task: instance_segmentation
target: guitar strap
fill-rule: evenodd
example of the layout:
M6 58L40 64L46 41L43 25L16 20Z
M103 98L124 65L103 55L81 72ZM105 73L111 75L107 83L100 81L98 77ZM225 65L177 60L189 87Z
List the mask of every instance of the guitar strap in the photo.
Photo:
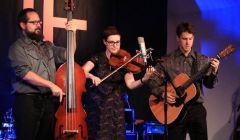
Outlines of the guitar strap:
M198 56L197 52L194 52L194 53L196 57L197 58L191 57L193 58L191 70L191 76L197 73L198 69Z
M199 56L200 58L199 54L195 51L194 53L196 57L197 58L193 58L193 60L191 70L191 76L192 76L198 72L199 68L199 59L200 61ZM203 90L202 87L202 80L200 77L200 79L194 82L194 83L196 86L198 95L200 95L200 92L201 94Z

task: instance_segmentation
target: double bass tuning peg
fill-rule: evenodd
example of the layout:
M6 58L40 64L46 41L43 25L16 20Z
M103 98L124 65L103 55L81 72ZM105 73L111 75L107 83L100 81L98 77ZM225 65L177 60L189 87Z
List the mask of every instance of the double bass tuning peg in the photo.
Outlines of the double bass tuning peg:
M69 11L73 11L74 7L75 8L73 0L65 0L65 10L67 11L71 10Z

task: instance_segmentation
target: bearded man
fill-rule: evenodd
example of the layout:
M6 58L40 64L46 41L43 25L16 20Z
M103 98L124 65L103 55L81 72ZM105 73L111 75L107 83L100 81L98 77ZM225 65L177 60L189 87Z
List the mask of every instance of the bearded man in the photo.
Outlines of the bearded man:
M58 47L54 46L51 42L47 42L43 41L44 37L41 30L41 26L42 22L37 11L31 8L28 8L21 10L18 16L18 26L22 33L21 38L20 36L14 44L10 47L9 52L9 57L12 69L13 69L15 76L12 83L14 89L13 94L15 98L13 105L13 116L15 120L14 124L16 132L17 140L50 140L54 139L55 112L53 98L55 96L59 97L61 101L63 95L65 94L60 87L55 84L55 80L56 64L64 63L66 60L66 49L62 47ZM75 24L72 21L66 22L66 29L74 32L74 38L75 40L76 28ZM77 48L74 46L74 50Z

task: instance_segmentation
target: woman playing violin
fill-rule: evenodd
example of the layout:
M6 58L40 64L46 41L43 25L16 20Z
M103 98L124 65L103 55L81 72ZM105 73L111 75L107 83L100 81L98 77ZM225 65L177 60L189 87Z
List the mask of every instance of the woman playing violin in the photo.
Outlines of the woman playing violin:
M151 68L147 69L145 75L141 79L135 80L132 72L127 71L122 69L115 73L110 77L103 82L100 80L114 70L110 65L109 62L111 55L116 55L120 50L121 36L116 27L110 26L104 30L103 35L103 43L106 47L105 53L104 51L94 56L82 66L84 70L87 78L91 79L95 86L89 90L88 90L86 102L87 120L89 140L97 139L106 140L121 140L125 139L125 129L124 108L124 104L122 99L122 95L125 84L130 90L136 88L142 85L146 81L147 81L152 74L154 70Z

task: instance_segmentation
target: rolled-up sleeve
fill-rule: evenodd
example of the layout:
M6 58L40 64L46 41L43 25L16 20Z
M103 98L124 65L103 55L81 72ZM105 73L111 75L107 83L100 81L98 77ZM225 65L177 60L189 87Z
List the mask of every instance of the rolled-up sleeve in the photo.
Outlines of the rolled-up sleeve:
M163 73L161 69L162 66L158 65L154 68L156 69L156 73L157 73L159 74L155 74L147 81L146 85L147 84L151 91L151 95L152 94L158 98L162 98L161 97L162 92L160 88L162 85L164 78L165 77L161 77L159 76L163 74Z
M211 73L212 74L204 76L203 83L205 87L210 88L208 89L214 88L214 87L216 84L218 80L217 76Z
M22 79L27 73L28 72L32 70L31 65L29 61L28 62L28 57L24 51L24 49L20 46L15 44L13 45L9 48L8 58L10 59L11 65L11 66L13 69L17 78L21 78Z

